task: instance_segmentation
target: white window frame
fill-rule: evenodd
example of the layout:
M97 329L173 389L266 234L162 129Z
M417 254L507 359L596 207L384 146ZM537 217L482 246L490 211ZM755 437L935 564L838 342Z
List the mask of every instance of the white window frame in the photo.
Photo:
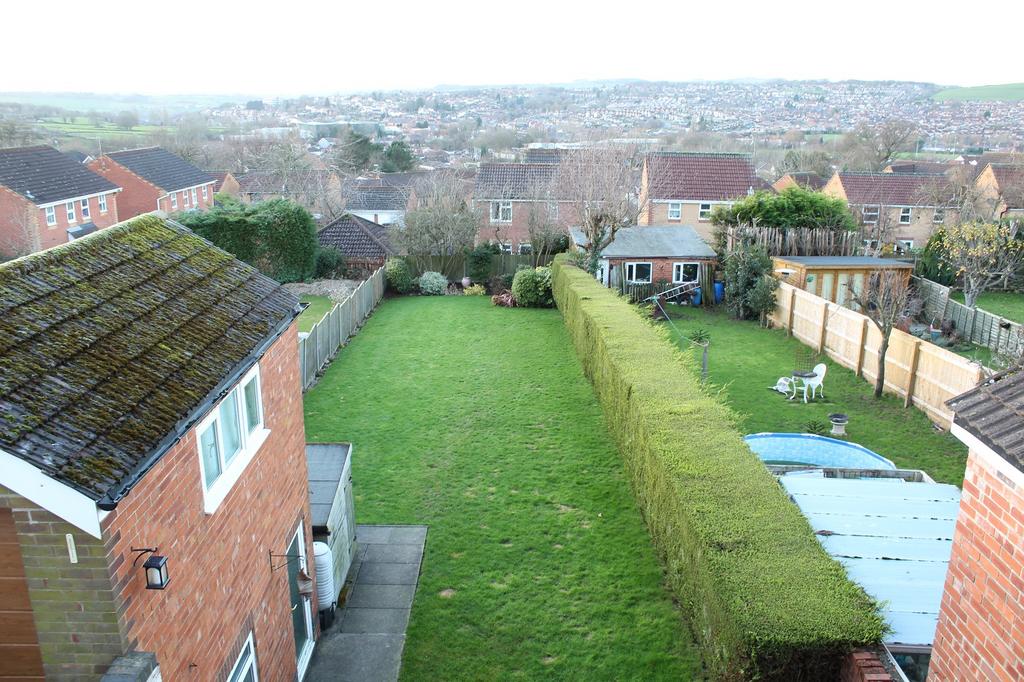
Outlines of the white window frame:
M101 214L105 214L108 210L107 195L101 194L98 198L98 206Z
M91 213L89 204L89 200L90 199L86 198L81 200L80 204L81 210L82 219L85 220L89 219L91 217Z
M508 223L512 222L513 210L512 201L490 201L490 222L495 223Z
M625 276L627 283L638 283L649 284L653 282L653 262L647 261L638 261L634 262L628 262L624 263ZM635 278L636 265L647 265L650 271L649 280L639 280Z
M198 197L197 188L193 187L191 190L191 201L193 206L198 206Z
M935 224L940 224L945 222L945 207L936 207L933 212L933 216L932 221Z
M170 205L172 210L177 210L178 206L177 193L173 192L168 194L170 201Z
M204 202L208 202L208 187L209 186L206 185L202 186L202 198Z
M558 202L552 201L547 203L547 215L550 220L557 221L559 216L559 207Z
M67 218L69 223L77 223L76 204L74 201L70 201L65 204Z
M667 219L671 221L681 220L682 208L682 204L679 202L669 202L667 210Z
M302 680L308 668L315 646L313 615L311 598L304 596L300 596L307 629L307 641L303 651L297 652L297 665L298 679ZM300 570L308 572L308 559L306 553L303 522L300 521L292 538L293 542L297 537L300 554L298 559Z
M914 247L914 239L897 239L896 242L897 246L906 252L912 250Z
M259 681L258 663L254 643L254 639L252 631L250 631L237 658L226 679L228 680L243 679L245 675L251 671L255 682Z
M911 224L912 220L912 207L901 207L900 209L899 224L906 225Z
M533 255L532 243L518 243L518 255Z
M861 209L862 221L865 224L877 224L880 215L881 209L880 205L870 205L864 204ZM868 215L873 215L874 219L870 220ZM870 213L869 209L874 209Z
M241 476L270 433L265 424L260 369L256 363L232 388L225 396L212 407L207 415L199 424L195 430L196 445L200 468L200 484L203 492L204 510L207 514L214 514ZM220 423L220 406L227 400L235 400L239 422L239 434L242 448L229 463L224 461L223 429ZM218 455L222 472L207 486L205 466L202 450L202 435L216 424ZM244 397L244 389L252 381L256 381L258 401L259 420L253 429L248 428L248 410Z
M187 189L181 191L182 198L181 201L183 207L189 207L189 193Z
M504 243L499 244L499 248L501 252L507 254L512 254L512 246L510 242Z
M698 220L701 222L706 222L710 221L713 208L713 203L703 202L698 204Z
M685 261L681 262L674 262L672 268L672 282L675 284L680 284L692 282L699 282L700 276L700 271L701 263L692 261ZM682 277L683 268L688 265L693 265L697 267L697 274L695 279L691 280L683 280ZM680 275L677 278L677 269Z
M47 226L53 226L57 225L57 221L56 214L54 206L47 206L44 210L45 218Z

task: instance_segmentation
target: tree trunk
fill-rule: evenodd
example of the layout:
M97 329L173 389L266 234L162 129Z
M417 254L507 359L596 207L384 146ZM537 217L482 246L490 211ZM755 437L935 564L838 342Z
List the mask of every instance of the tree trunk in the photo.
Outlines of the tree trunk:
M875 398L880 398L883 394L885 379L885 361L890 339L891 331L882 330L882 338L878 354L878 366L877 377L875 382L874 395Z

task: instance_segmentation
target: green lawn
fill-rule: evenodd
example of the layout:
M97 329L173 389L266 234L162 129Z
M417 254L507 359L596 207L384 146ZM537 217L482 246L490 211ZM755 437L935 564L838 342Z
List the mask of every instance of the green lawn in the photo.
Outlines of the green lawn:
M976 303L977 307L989 312L1019 323L1024 323L1024 294L1013 292L985 292L980 295ZM950 296L962 304L965 300L961 291L955 291Z
M769 432L805 432L808 421L819 421L829 426L827 415L834 412L847 413L851 419L846 429L850 439L888 458L901 468L923 469L937 481L962 485L968 450L954 437L936 430L924 414L916 408L903 408L902 399L886 394L880 401L872 397L873 386L847 369L825 358L828 369L824 383L825 399L806 404L800 399L789 401L779 393L767 389L781 376L788 376L795 362L797 349L804 347L798 340L786 336L784 331L762 329L755 323L732 320L722 312L685 309L674 323L685 335L700 327L710 332L709 376L712 382L722 388L729 402L741 415L739 426L744 433Z
M1024 83L1012 83L969 87L947 88L936 93L933 97L937 100L947 100L964 101L968 100L983 101L1017 101L1024 100Z
M305 398L307 438L312 441L353 441L353 475L359 523L429 524L426 553L404 652L402 674L404 680L615 679L686 680L701 676L696 651L666 588L660 567L589 383L583 376L558 311L495 308L486 297L406 297L386 301L335 360L317 386Z
M318 295L301 295L300 300L304 303L309 303L308 307L301 314L298 319L298 330L301 332L308 332L316 324L334 307L335 303L330 297Z

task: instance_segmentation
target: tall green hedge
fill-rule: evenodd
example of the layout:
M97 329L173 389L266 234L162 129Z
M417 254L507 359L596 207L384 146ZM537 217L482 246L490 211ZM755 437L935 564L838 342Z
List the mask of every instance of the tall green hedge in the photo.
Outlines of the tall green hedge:
M706 666L715 679L836 680L842 657L853 648L879 642L885 627L875 604L821 548L805 518L742 439L730 408L702 387L690 363L664 335L615 294L560 256L553 265L555 298L587 376L591 380L623 458L637 500L666 569L668 580L702 646Z

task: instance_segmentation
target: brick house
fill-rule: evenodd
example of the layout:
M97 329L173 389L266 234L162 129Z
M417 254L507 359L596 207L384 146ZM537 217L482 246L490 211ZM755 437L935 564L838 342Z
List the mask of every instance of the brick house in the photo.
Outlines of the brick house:
M948 178L942 174L835 172L822 190L824 194L847 201L861 228L866 247L873 250L885 245L893 245L898 252L924 246L934 231L944 224L957 222L958 213L952 206L952 197L944 198L944 189L948 183Z
M605 285L611 287L617 286L624 280L627 284L690 283L699 284L707 280L712 273L717 255L691 226L670 225L666 226L638 226L618 230L613 241L602 251L596 277ZM585 248L589 243L581 229L573 228L570 233L575 248Z
M0 678L67 680L96 679L125 652L154 654L164 680L267 679L300 679L313 649L315 606L304 570L312 574L310 517L301 392L296 356L298 300L280 285L174 222L146 215L52 250L0 265L0 415L0 587ZM151 579L163 562L169 581Z
M473 206L481 217L481 226L477 238L479 242L497 242L506 253L528 253L531 247L530 232L531 221L552 221L558 226L567 229L576 223L577 212L573 201L559 196L555 186L559 165L552 163L484 163L478 170L473 191Z
M118 222L118 193L122 190L118 185L91 171L73 158L47 146L0 149L0 255L13 256L29 254L75 239Z
M1024 215L1024 165L1000 163L988 163L975 179L975 189L984 214L992 219L1013 215Z
M1024 395L1024 371L1019 367L1000 374L946 404L955 412L951 432L970 448L963 491L937 627L928 680L943 682L966 680L1024 680L1024 420L1020 408Z
M214 185L213 190L214 194L222 193L234 197L239 197L241 188L239 183L234 174L229 171L207 171L214 179Z
M772 188L777 192L781 192L790 187L798 187L813 191L820 191L824 186L826 182L826 178L824 178L817 173L812 171L795 171L784 174L772 184Z
M690 152L657 152L647 155L644 161L641 175L640 200L641 212L638 222L642 225L662 225L677 224L693 226L701 238L711 244L713 237L711 214L715 206L730 205L765 186L755 173L750 154Z
M170 213L185 210L205 210L213 206L215 180L211 175L161 147L150 147L109 153L87 163L88 167L123 188L123 192L119 200L120 218L125 219L158 210Z

